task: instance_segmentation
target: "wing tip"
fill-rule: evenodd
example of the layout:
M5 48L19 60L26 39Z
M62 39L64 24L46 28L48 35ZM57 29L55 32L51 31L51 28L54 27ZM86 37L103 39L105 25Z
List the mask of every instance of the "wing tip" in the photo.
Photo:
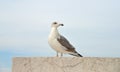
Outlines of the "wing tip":
M78 54L79 57L84 57L82 55Z
M82 55L78 53L73 53L75 54L69 54L77 57L84 57Z

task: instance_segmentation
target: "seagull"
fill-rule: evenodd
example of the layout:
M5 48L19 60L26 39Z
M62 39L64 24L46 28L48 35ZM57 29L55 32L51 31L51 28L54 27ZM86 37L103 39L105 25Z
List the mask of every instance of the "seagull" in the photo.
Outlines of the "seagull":
M53 48L57 53L56 57L57 56L58 58L58 53L60 53L62 58L63 54L68 54L79 57L84 57L78 53L75 49L66 38L59 33L57 28L61 26L65 26L64 25L56 22L53 22L51 26L51 30L48 38L48 42L51 48Z

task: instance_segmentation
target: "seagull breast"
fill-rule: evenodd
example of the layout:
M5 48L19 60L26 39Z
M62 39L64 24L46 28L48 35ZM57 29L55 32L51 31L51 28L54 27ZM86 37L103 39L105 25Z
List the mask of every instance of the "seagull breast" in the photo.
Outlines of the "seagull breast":
M60 38L60 35L57 30L58 29L52 28L48 39L48 42L52 49L53 48L55 51L63 53L68 52L64 50L67 48L65 48L61 45L57 39Z

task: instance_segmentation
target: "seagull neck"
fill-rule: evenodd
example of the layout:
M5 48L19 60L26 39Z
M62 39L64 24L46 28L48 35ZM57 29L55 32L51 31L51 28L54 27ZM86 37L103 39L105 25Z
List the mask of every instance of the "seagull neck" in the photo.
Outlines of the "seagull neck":
M53 27L51 30L52 35L54 36L58 36L59 34L58 29Z

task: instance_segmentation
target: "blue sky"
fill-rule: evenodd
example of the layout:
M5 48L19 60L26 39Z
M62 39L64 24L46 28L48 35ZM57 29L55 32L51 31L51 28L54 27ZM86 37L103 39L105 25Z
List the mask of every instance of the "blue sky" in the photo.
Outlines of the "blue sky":
M56 52L52 50L49 46L47 40L50 30L50 26L52 22L57 21L64 24L64 27L59 28L60 33L66 37L76 48L77 51L81 54L86 57L120 57L120 5L120 1L118 0L0 0L0 72L11 72L12 60L13 57L41 57L54 56Z

